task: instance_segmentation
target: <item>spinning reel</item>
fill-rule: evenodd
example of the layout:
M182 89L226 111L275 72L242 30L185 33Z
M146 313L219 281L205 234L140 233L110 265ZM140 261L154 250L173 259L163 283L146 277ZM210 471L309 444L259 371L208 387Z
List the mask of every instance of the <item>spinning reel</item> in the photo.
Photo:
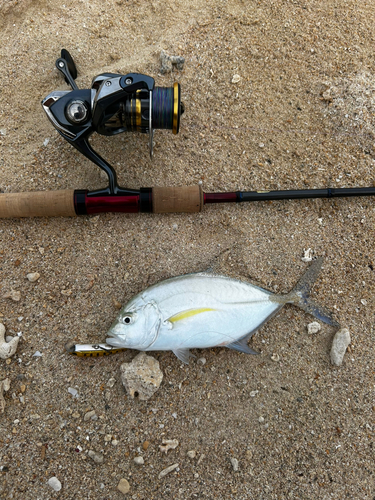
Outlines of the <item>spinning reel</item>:
M155 129L168 129L177 135L179 128L181 115L184 111L184 106L181 100L180 84L176 83L171 87L155 87L155 82L153 78L144 74L130 73L126 75L107 73L100 74L93 79L91 89L79 89L75 82L77 75L77 70L72 57L67 50L62 49L61 56L56 62L56 67L64 76L67 83L72 87L72 91L54 91L42 100L42 106L48 117L61 136L77 149L85 156L106 172L109 182L108 188L90 192L89 196L106 195L126 195L132 193L131 190L120 188L117 183L116 173L112 166L101 157L91 146L88 141L89 136L95 132L107 136L111 136L124 132L135 132L148 133L150 156L153 156L153 135Z

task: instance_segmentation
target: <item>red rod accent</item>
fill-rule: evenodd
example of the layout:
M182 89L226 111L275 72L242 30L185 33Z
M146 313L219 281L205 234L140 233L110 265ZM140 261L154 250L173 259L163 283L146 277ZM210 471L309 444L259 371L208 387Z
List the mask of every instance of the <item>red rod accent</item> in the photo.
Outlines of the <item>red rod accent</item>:
M87 214L93 214L109 212L134 213L139 212L139 205L140 197L139 195L117 196L87 196L87 193L85 197L85 202Z
M204 204L213 203L219 203L236 202L237 200L237 196L235 192L229 192L227 193L204 193Z

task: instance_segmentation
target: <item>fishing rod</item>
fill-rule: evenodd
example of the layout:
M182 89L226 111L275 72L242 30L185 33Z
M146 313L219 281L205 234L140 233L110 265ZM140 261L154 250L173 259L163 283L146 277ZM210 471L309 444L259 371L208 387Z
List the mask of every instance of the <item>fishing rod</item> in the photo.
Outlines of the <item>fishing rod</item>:
M66 190L0 194L0 218L51 216L75 216L110 212L131 213L143 212L154 213L165 213L180 212L191 213L201 211L206 204L223 203L236 203L273 200L375 196L375 187L336 188L293 190L220 192L216 193L204 193L201 186L164 187L142 188L138 190L123 188L118 185L115 169L92 148L88 139L95 132L108 137L123 132L137 132L149 134L149 156L153 156L153 138L155 129L169 129L175 134L179 133L180 117L184 112L184 105L181 101L181 87L177 82L171 87L156 87L154 79L146 74L130 73L125 75L110 73L103 73L93 78L91 89L79 89L76 83L77 71L73 58L67 50L63 49L55 64L73 90L67 91L54 91L42 100L42 106L52 124L63 138L106 173L108 180L108 187L94 191L82 190Z

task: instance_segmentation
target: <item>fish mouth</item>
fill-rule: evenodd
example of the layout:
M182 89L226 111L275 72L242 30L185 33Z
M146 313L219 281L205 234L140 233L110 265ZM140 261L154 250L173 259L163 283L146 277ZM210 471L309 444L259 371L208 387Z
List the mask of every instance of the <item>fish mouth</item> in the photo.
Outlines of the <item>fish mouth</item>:
M113 337L107 337L106 339L106 343L114 347L126 347L124 342L125 341L118 337L120 336L117 336Z

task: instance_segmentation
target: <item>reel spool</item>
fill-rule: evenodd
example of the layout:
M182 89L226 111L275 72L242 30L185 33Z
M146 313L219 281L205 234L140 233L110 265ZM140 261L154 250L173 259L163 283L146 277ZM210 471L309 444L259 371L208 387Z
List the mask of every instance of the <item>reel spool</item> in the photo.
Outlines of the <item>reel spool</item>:
M180 118L184 111L184 106L181 100L181 91L180 86L177 82L171 87L155 87L155 81L151 76L135 73L130 73L126 75L107 73L100 74L93 79L91 89L78 89L75 80L77 73L76 67L72 57L67 50L63 49L60 57L56 62L56 67L64 76L67 83L72 87L72 91L54 91L42 100L42 106L51 122L60 134L65 139L83 154L106 172L109 179L109 188L95 193L108 194L120 194L130 190L124 190L117 185L116 173L112 167L94 151L88 141L89 136L95 132L106 136L110 136L125 132L137 132L149 134L149 146L150 156L153 157L153 135L155 129L168 129L177 135L180 124Z

